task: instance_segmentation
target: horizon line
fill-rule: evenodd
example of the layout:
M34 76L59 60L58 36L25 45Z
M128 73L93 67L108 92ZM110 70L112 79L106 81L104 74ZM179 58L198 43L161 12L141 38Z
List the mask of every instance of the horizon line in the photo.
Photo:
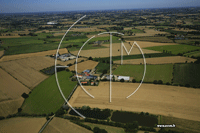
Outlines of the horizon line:
M46 13L61 12L82 12L87 11L85 12L94 11L105 11L120 10L142 10L146 9L144 10L149 9L163 9L178 8L196 8L200 7L200 6L187 6L183 7L158 7L144 8L134 8L120 9L98 9L86 10L82 9L84 10L76 10L62 11L39 11L25 12L7 12L3 13L1 12L0 14L21 14L26 13L24 14L33 13Z

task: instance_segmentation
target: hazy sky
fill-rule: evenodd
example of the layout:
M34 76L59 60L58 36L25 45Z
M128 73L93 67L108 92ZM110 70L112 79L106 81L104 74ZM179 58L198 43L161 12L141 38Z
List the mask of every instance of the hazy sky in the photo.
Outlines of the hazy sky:
M200 6L200 0L0 0L0 13L4 13L23 12L30 12L51 11L62 11L83 10L95 10L114 9L129 9L146 8L150 8L171 7L177 7L196 6Z

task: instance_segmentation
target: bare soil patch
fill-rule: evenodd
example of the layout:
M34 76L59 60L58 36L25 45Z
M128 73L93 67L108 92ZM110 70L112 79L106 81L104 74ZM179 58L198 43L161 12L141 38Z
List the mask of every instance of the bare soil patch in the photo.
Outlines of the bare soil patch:
M189 57L175 56L171 56L169 57L165 57L149 58L145 58L147 64L162 64L177 63L185 63L187 60L187 63L190 63L196 61L196 59L188 58ZM144 64L144 62L143 58L141 59L135 59L123 60L123 64ZM113 62L117 64L121 64L121 63L120 59L119 61L115 61Z
M53 117L53 119L44 130L43 133L59 133L63 132L72 133L92 133L92 131L88 130L73 123L68 120L60 118L55 117L54 119Z
M199 107L200 101L200 90L191 88L181 87L162 85L147 84L143 84L137 92L132 96L127 99L125 98L129 95L138 87L139 83L126 83L112 82L112 103L109 102L109 95L110 89L109 91L110 82L102 82L97 86L84 86L85 89L95 97L94 99L89 96L83 91L81 87L78 87L74 94L69 102L73 107L81 107L85 105L89 106L93 108L97 107L100 108L108 108L116 110L122 110L140 112L148 112L152 114L156 114L160 115L169 116L191 120L200 121L200 105Z
M20 117L16 117L18 118L13 118L2 120L0 122L0 132L7 133L12 133L16 132L23 133L34 133L39 132L39 131L43 125L46 121L46 119L44 118L30 118Z

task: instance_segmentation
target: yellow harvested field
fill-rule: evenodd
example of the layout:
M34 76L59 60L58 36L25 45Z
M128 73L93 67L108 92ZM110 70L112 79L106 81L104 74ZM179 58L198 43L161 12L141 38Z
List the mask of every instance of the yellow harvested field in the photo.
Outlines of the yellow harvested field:
M107 34L103 34L101 35L95 34L96 37L109 37L111 35ZM87 35L88 38L90 38L94 36L95 35Z
M127 99L126 97L133 93L137 87L138 87L139 83L128 83L112 82L112 103L109 102L110 82L102 82L97 86L83 86L87 91L95 97L94 99L85 93L80 86L76 90L69 102L73 107L81 107L85 105L94 108L98 107L103 109L108 108L116 110L122 110L138 112L148 112L152 114L162 115L166 116L170 116L180 118L197 121L200 121L200 96L199 98L200 93L199 89L188 88L184 87L172 86L163 85L145 84L143 83L137 92L133 95Z
M3 120L0 121L0 132L3 133L35 133L39 132L39 131L42 127L46 121L46 119L44 118L28 118L22 117L18 117L16 118L11 118Z
M0 65L1 67L14 77L19 81L27 86L32 89L33 88L36 86L45 79L49 77L45 75L34 69L32 68L34 67L30 67L26 64L20 62L20 60L15 60L17 61L13 60L15 61L1 62Z
M95 58L104 57L109 57L110 55L110 47L109 49L110 44L103 44L102 46L108 47L106 48L93 49L87 50L83 50L81 51L79 56L81 56L90 57L90 56L94 58L97 57ZM115 43L113 44L112 45L112 56L120 56L121 54L121 44L119 43ZM134 46L134 47L130 53L130 55L141 54L140 50L138 48ZM144 49L142 49L143 53L161 53L158 51ZM127 51L129 51L131 47L128 43L124 43L124 44L126 47ZM77 55L78 51L72 51L71 53L75 55ZM124 48L123 49L123 55L127 55L127 54Z
M11 100L7 100L0 102L0 116L4 116L5 117L9 115L16 114L18 111L18 107L19 109L22 105L24 101L24 97L23 99L22 97L17 99Z
M78 73L83 71L87 69L92 69L96 67L98 63L98 62L90 60L88 60L77 64L77 71ZM69 68L70 72L71 71L75 70L75 65L74 65L70 67Z
M138 45L142 48L148 47L159 46L172 45L177 45L179 44L173 43L162 43L152 42L140 41L136 41ZM125 43L129 43L130 42L130 44L133 44L134 42L135 41L128 41Z
M187 60L187 64L188 63L196 61L196 59L188 58L189 57L175 56L172 56L168 57L163 57L149 58L145 58L147 64L161 64L176 63L185 63ZM123 60L123 64L144 64L144 62L143 58L141 59L135 59ZM118 61L114 61L114 63L119 64L121 64L121 62L119 59Z
M47 126L44 130L43 133L65 133L63 132L72 133L92 133L92 131L88 130L87 129L77 125L73 123L68 120L61 118L54 117L53 119Z
M17 38L22 37L18 35L6 36L7 35L3 36L0 36L0 38Z
M57 50L56 48L56 50L52 50L40 52L34 53L23 54L13 55L5 56L0 59L0 61L6 61L19 59L24 58L38 56L43 56L47 55L56 54ZM61 54L68 53L68 50L65 48L61 49L59 49L59 53Z
M3 56L4 52L4 50L2 51L0 51L0 57Z
M8 116L6 115L17 113L17 109L21 106L24 100L21 96L24 93L29 93L30 90L15 79L6 72L4 70L0 69L0 86L1 84L0 91L0 116Z

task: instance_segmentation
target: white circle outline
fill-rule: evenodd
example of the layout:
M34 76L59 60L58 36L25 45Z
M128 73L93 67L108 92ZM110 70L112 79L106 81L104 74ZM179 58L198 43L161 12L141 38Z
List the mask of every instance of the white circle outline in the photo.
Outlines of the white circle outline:
M60 42L56 53L55 66L55 76L57 84L57 85L62 96L65 101L70 107L70 108L80 116L84 118L87 118L81 114L77 111L75 111L77 110L73 108L69 103L63 93L60 87L57 75L57 67L56 66L57 62L57 58L58 52L60 48L62 42L64 38L71 28L79 21L85 17L87 16L85 14L84 16L77 20L66 32L62 38Z

